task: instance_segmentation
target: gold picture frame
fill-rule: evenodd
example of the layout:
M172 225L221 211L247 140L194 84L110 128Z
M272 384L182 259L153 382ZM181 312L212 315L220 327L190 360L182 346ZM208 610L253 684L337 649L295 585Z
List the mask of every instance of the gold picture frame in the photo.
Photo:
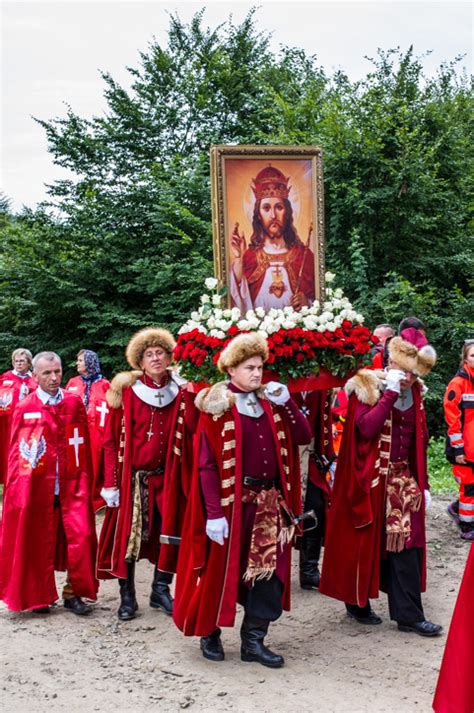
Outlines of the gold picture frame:
M267 311L273 307L298 306L311 303L314 298L324 302L325 268L324 201L322 150L319 146L306 146L212 145L211 150L211 171L214 271L220 285L227 287L228 307L238 306L243 314L250 308L261 306Z

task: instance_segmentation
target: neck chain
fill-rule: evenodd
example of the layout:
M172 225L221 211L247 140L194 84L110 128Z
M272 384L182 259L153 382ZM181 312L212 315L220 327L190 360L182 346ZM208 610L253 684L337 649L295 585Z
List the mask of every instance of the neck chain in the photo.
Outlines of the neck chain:
M150 410L151 414L150 421L149 429L146 435L148 436L148 443L154 435L153 431L153 427L154 417L156 411L156 407L150 406Z

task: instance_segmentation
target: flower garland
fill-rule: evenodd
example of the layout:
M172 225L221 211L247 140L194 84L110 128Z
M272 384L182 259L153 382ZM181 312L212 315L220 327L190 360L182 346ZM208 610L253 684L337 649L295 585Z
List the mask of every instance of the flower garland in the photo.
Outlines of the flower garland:
M326 300L322 305L316 300L310 307L304 306L298 311L288 307L266 311L260 307L248 311L243 318L238 308L223 308L224 297L216 278L205 279L206 293L201 296L201 304L198 310L192 312L190 318L179 330L174 356L180 367L181 374L190 381L214 383L222 378L215 367L221 351L233 337L242 332L259 331L267 337L269 349L268 366L278 374L280 379L286 380L318 374L322 368L342 378L365 363L375 340L367 327L363 326L364 317L356 312L340 288L332 289L331 284L335 277L333 273L326 273Z

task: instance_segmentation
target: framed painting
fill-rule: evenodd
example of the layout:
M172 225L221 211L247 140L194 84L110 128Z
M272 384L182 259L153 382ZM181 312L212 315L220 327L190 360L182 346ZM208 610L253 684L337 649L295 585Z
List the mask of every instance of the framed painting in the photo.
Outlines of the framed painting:
M228 146L211 146L211 166L214 258L215 274L221 285L227 286L228 306L239 308L244 315L249 309L263 308L267 312L273 308L280 309L289 306L299 309L304 305L310 305L316 299L323 300L325 266L324 261L324 208L322 150L315 146L258 146L254 145Z

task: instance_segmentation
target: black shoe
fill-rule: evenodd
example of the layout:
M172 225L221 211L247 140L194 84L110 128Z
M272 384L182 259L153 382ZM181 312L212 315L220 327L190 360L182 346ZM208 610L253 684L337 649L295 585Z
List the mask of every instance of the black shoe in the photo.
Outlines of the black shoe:
M352 612L347 610L348 617L353 619L359 623L365 625L378 625L382 623L382 619L371 610L368 615L364 616L359 616Z
M168 573L159 571L156 568L152 585L152 589L149 602L151 607L157 609L162 609L167 615L171 616L173 612L173 598L171 597L169 585L172 579L172 575Z
M92 607L88 604L83 601L79 596L75 596L64 600L64 608L72 612L77 615L81 616L90 614L92 611Z
M201 637L200 646L203 656L212 661L221 661L225 659L225 655L220 635L221 631L218 627L210 636Z
M135 564L136 563L132 562L128 564L126 579L119 578L120 596L121 602L117 613L119 620L124 621L133 620L136 616L136 611L138 610L138 606L135 594L134 576Z
M302 538L300 546L300 584L301 588L307 590L318 589L320 582L320 571L318 565L321 547L321 538L310 538L306 536Z
M398 629L403 632L415 632L421 636L430 637L438 636L442 631L442 626L434 624L432 622L424 620L424 621L412 623L413 624L398 623Z
M268 630L269 622L266 620L254 619L245 615L241 629L241 660L247 662L257 662L265 666L272 668L281 668L284 664L284 658L280 655L276 654L266 647L263 642Z
M39 607L31 610L32 613L40 615L41 614L49 614L50 612L50 608L49 606L45 606L43 607Z

